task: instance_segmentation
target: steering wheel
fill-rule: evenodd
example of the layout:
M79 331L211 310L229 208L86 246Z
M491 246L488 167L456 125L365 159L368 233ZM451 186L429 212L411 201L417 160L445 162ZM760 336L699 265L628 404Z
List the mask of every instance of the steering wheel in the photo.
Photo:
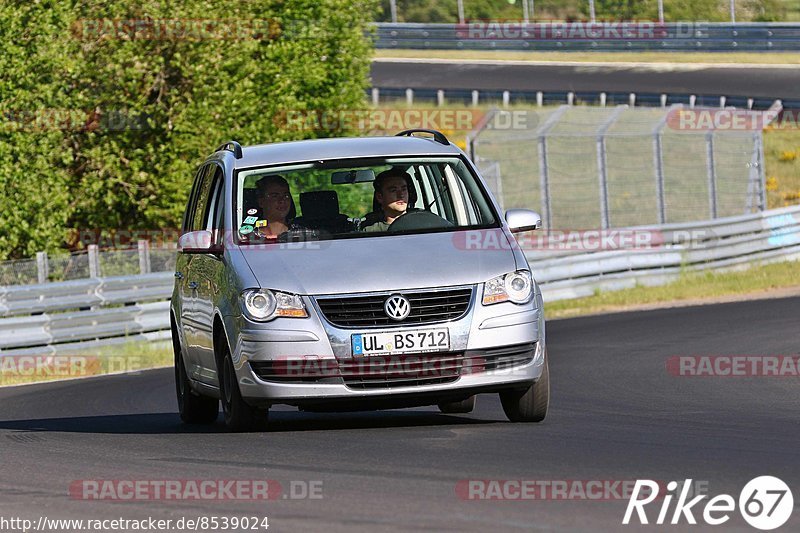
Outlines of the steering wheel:
M394 220L389 226L389 232L429 229L437 229L454 227L453 223L429 211L421 210L409 211Z

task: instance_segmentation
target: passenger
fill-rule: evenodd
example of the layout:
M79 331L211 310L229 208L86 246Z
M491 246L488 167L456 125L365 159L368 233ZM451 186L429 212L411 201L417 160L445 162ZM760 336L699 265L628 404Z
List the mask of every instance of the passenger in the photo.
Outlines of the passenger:
M375 198L382 211L370 213L365 221L368 225L361 227L362 231L371 232L378 232L387 231L394 220L407 212L409 201L409 185L411 178L409 174L400 168L394 167L379 174L374 180Z
M294 203L289 188L288 182L281 175L269 175L257 181L256 186L259 194L258 203L261 209L261 218L255 223L257 233L263 237L275 237L289 230L292 220L296 214Z

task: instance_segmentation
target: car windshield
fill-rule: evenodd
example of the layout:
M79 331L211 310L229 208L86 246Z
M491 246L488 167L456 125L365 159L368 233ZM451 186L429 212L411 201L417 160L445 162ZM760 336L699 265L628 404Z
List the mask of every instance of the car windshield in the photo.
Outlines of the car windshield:
M234 222L240 243L244 244L385 236L402 234L498 227L497 217L484 189L459 157L426 157L422 158L388 158L310 163L242 170L237 173L234 213Z

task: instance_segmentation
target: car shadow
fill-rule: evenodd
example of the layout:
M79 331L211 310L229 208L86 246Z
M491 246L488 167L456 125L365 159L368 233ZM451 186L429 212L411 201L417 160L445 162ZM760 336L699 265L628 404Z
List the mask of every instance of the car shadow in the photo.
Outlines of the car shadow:
M473 415L451 415L434 412L390 410L386 411L331 413L315 413L292 411L271 411L266 433L277 433L416 427L474 425L505 423L505 421L478 418ZM176 413L148 413L139 414L29 419L0 421L0 430L10 430L20 432L62 432L112 434L202 434L227 433L221 413L216 423L209 425L184 425Z

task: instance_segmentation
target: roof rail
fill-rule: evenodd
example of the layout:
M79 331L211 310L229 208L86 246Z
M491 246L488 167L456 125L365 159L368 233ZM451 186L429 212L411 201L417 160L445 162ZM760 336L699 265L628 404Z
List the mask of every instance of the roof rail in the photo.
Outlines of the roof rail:
M435 141L441 144L446 145L450 145L450 143L444 134L436 130L428 129L410 129L399 132L394 136L405 136L412 137L414 133L425 133L432 134Z
M235 159L240 159L243 157L243 153L242 146L238 142L231 140L219 146L215 151L229 151L233 152Z

